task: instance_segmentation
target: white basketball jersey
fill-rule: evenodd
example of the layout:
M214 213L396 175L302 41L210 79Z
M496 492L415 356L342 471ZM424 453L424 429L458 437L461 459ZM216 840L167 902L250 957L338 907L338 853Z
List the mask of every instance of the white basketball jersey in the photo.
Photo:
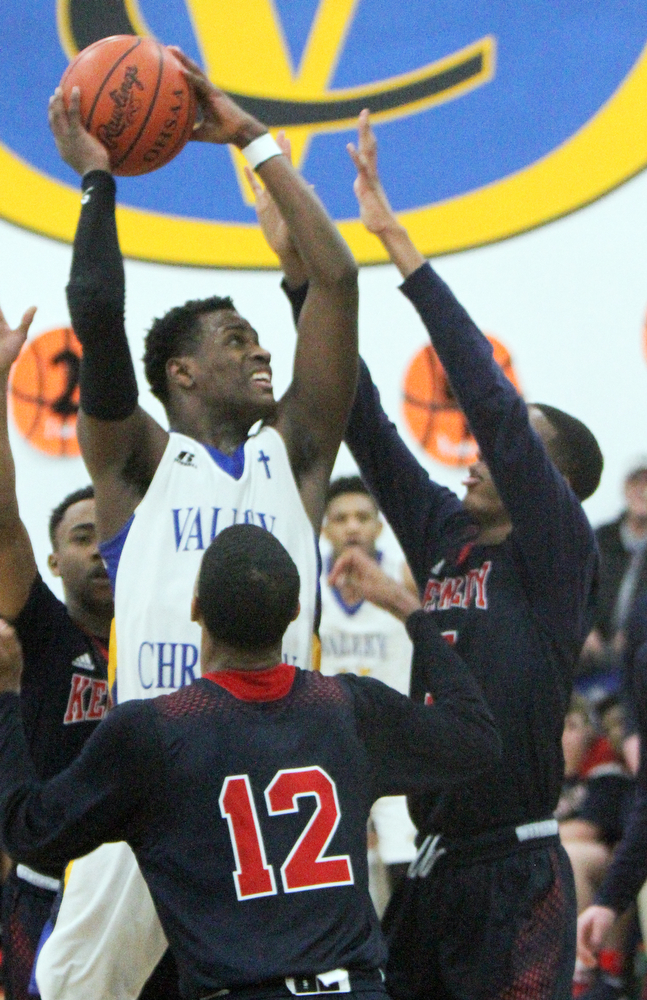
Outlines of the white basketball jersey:
M185 435L171 432L168 444L152 482L128 526L104 550L113 579L116 560L115 603L117 701L167 694L199 677L200 628L190 621L191 599L203 552L222 529L235 524L250 523L269 530L285 547L298 567L301 582L299 618L289 626L284 639L283 660L303 668L310 668L317 582L317 559L315 535L300 498L282 438L272 427L264 427L248 439L236 457L229 458Z
M321 579L321 597L322 607L320 631L321 645L321 672L328 675L347 672L376 678L404 694L408 694L412 651L412 644L403 624L389 613L366 601L354 607L346 606L338 592L328 585L327 576L331 566L324 567ZM401 575L398 567L384 557L380 563L387 575L398 580Z

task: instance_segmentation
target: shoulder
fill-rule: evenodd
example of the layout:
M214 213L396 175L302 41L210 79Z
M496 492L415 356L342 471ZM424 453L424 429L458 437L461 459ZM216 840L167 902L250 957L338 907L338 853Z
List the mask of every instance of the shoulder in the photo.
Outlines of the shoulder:
M80 628L72 620L64 603L58 599L45 583L41 576L37 573L30 590L26 603L14 622L16 630L22 642L39 639L44 645L49 629L55 629L58 639L62 638L61 632L73 631L77 633L81 632Z
M150 733L154 726L154 714L153 706L156 699L146 700L137 700L133 699L111 708L105 716L96 732L104 743L116 743L125 750L129 746L146 745L150 743Z
M30 614L36 608L43 611L47 609L53 613L69 618L69 614L64 603L58 599L44 581L39 573L37 573L32 584L26 603L19 615L17 621L24 616Z

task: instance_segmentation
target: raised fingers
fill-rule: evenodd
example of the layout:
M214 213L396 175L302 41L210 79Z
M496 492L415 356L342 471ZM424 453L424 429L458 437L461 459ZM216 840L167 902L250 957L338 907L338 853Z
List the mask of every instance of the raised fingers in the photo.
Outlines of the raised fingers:
M50 97L48 107L48 119L50 128L55 135L60 135L66 130L69 124L61 88L57 87L53 95Z
M253 170L247 165L244 168L245 175L253 191L256 201L263 194L264 190Z
M37 310L37 306L32 306L27 309L24 314L19 325L18 330L26 337L34 317Z

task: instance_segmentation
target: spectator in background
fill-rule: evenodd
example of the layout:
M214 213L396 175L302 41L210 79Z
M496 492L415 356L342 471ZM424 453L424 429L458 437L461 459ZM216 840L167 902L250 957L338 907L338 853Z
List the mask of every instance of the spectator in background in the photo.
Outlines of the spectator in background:
M633 782L622 757L621 747L615 747L607 735L601 735L592 705L583 697L574 694L566 717L562 742L565 766L565 781L555 814L559 822L560 837L571 861L575 879L578 914L591 904L610 864L613 848L620 839L630 810L633 796ZM595 972L577 963L573 991L574 996L586 996L588 1000L619 997L623 991L624 945L628 921L622 921L599 958L600 972L594 982ZM606 705L605 716L610 717L611 705Z
M623 751L629 767L634 774L638 772L640 752L640 742L636 706L638 692L636 688L635 667L636 655L641 646L647 641L647 589L643 589L637 596L623 629L622 678L621 690L624 713L624 734Z
M406 586L411 577L406 563L388 559L376 546L383 527L378 508L359 476L337 478L331 483L328 491L323 533L331 547L331 553L324 567L321 584L322 613L319 633L321 641L321 672L329 676L346 672L377 678L405 695L409 692L412 645L403 624L391 614L367 600L356 578L347 573L335 586L327 579L339 557L351 548L360 549L379 564L384 573L400 586ZM414 842L416 830L409 817L404 796L392 796L376 801L371 812L371 824L374 829L369 832L369 880L372 899L379 913L384 909L394 885L405 873L416 852ZM415 584L408 586L415 593Z
M607 682L617 686L619 680L623 630L629 617L634 599L647 585L647 459L630 471L624 482L625 509L619 518L598 528L596 536L601 556L601 572L594 626L585 643L580 660L580 673L591 682L601 675L607 675Z

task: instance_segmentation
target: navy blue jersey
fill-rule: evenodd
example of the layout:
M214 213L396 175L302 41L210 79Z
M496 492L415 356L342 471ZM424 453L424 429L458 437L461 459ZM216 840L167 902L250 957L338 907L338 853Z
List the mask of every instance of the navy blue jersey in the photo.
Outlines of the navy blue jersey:
M182 996L193 999L219 989L295 974L307 975L335 968L373 969L385 962L385 944L367 890L366 825L371 805L377 797L419 790L433 782L440 788L450 787L491 765L500 745L489 711L471 674L440 636L422 610L411 615L408 625L420 666L434 695L434 705L421 706L377 681L348 675L330 678L283 665L259 673L215 673L174 694L145 702L127 702L111 712L70 768L43 786L35 780L24 745L15 695L0 696L0 797L4 845L15 858L37 866L84 854L104 841L125 840L132 846L179 966Z
M21 705L26 737L36 772L40 778L46 779L66 768L78 754L105 712L108 694L107 679L107 651L99 641L84 631L70 616L66 607L51 591L37 573L24 607L13 623L22 645L24 664L21 685Z
M384 412L366 366L361 362L358 391L345 437L363 477L398 538L419 587L424 606L476 674L499 726L503 745L503 763L496 776L439 798L425 794L410 801L413 820L422 832L441 831L456 838L495 827L522 824L551 816L559 798L563 769L561 735L570 693L573 667L591 623L598 558L593 533L580 504L529 423L527 406L493 359L492 348L440 278L425 263L404 282L403 290L419 311L511 519L513 531L501 545L472 545L477 529L453 492L434 483L407 448ZM412 671L412 697L423 701L427 692L425 678Z

